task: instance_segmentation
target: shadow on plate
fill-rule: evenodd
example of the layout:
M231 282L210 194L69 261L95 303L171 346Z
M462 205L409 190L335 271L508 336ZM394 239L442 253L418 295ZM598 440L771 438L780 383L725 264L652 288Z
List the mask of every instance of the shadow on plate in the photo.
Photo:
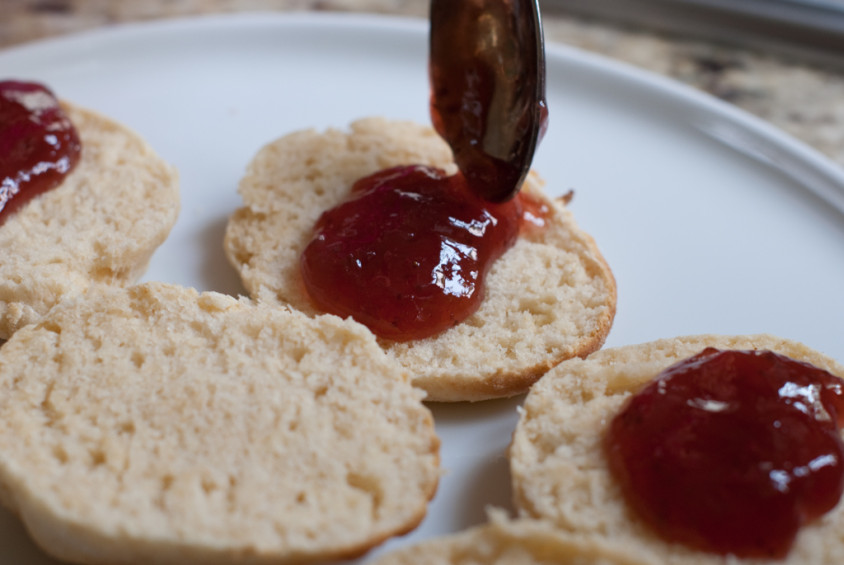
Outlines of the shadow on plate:
M509 515L514 515L509 462L505 454L486 461L479 465L472 471L471 478L464 493L465 499L459 507L462 511L459 520L464 529L487 522L487 508L492 507L501 508L507 511Z
M18 518L5 509L0 509L0 557L0 561L5 564L14 565L65 565L65 563L50 557L37 547Z
M228 220L228 216L223 216L207 224L198 234L201 245L200 246L204 253L201 263L201 275L207 289L237 297L247 294L236 271L229 263L223 248L223 241Z

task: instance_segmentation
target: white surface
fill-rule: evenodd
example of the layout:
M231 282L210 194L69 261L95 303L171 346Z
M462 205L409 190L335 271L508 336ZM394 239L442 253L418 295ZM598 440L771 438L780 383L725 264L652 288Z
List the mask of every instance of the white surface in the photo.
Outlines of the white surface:
M619 290L618 315L607 345L618 345L683 334L770 332L801 341L844 361L844 173L814 152L747 115L669 81L560 46L548 46L550 128L534 162L553 194L576 190L571 207L582 226L594 236L616 274ZM355 118L376 114L428 123L427 27L425 22L359 16L254 14L125 27L30 45L0 53L0 76L46 81L63 97L112 116L137 130L181 172L183 209L172 235L156 254L145 277L230 293L241 292L240 284L223 256L221 242L227 216L240 202L234 188L246 164L261 145L285 133L304 127L343 127ZM434 407L446 473L422 527L386 548L482 523L486 504L509 507L510 490L505 455L521 398L475 404ZM4 564L55 564L30 544L15 518L0 512L0 552Z

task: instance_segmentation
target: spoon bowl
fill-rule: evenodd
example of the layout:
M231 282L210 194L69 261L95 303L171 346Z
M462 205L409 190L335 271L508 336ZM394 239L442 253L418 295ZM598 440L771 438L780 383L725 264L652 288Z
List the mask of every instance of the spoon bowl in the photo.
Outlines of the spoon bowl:
M545 76L544 43L538 0L432 0L430 7L430 50L431 116L435 128L451 147L457 164L474 193L492 202L506 201L516 195L529 170L535 150L545 130L547 122L547 106L545 98Z

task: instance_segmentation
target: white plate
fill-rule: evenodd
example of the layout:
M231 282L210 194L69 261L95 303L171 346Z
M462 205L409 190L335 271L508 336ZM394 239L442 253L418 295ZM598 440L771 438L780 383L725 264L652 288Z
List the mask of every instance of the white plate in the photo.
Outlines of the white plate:
M618 345L689 333L713 332L730 333L770 332L804 342L844 361L844 173L815 152L742 112L662 78L557 45L548 46L550 128L534 163L554 193L576 190L571 207L583 227L593 234L615 273L619 289L618 315L607 345ZM221 241L227 216L240 202L234 188L248 160L265 142L302 127L342 127L359 116L378 115L428 122L427 24L423 21L365 16L252 14L128 26L34 44L0 53L0 76L44 80L66 98L109 115L133 127L181 171L183 210L171 236L156 254L145 277L231 293L241 292L240 284L223 257ZM506 452L519 399L434 407L446 473L424 523L411 535L387 543L387 548L482 523L486 504L511 507ZM31 546L15 518L0 513L0 552L4 563L35 565L56 563Z

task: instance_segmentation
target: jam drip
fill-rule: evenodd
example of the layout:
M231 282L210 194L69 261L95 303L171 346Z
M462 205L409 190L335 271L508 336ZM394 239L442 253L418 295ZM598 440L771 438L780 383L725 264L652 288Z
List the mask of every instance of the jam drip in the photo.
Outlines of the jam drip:
M720 351L711 348L668 369L631 399L610 424L606 444L610 467L632 508L663 537L706 551L748 558L782 558L787 555L800 527L835 507L844 489L844 447L838 430L844 418L844 381L819 368L767 351Z
M545 67L541 39L519 5L532 0L516 0L505 2L498 0L434 0L431 4L431 27L429 68L431 88L430 108L433 125L450 146L459 169L465 176L472 192L485 199L498 202L509 199L517 193L529 169L534 152L547 126L547 107L545 97Z
M8 216L32 198L57 186L78 162L81 150L81 143L75 128L63 111L53 93L40 84L15 81L0 81L0 223L4 222Z
M323 214L317 223L315 235L301 256L301 271L308 294L319 309L345 317L349 316L366 325L378 336L399 341L424 338L438 333L462 321L478 308L483 292L484 275L493 261L511 246L517 237L522 219L522 198L502 204L486 202L470 193L463 175L446 176L440 169L416 165L385 170L360 180L354 185L349 199ZM529 207L531 225L535 225L545 208L533 204Z
M530 197L518 194L547 121L541 30L519 15L533 15L537 21L536 5L496 0L432 0L430 49L431 117L435 128L450 146L460 173L448 177L440 170L416 164L382 171L357 182L349 199L323 214L315 228L315 235L300 258L300 270L309 299L322 311L356 319L382 338L403 342L433 336L457 324L477 310L483 295L484 279L493 262L513 244L522 226L528 234L543 228L549 209Z

